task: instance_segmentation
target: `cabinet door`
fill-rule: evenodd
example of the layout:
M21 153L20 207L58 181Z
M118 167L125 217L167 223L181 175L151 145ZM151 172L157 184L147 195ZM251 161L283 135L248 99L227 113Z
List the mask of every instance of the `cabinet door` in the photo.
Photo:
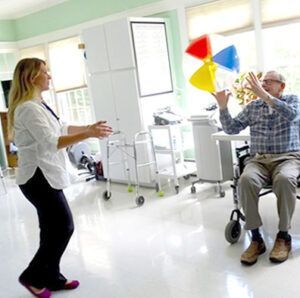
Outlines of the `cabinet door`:
M104 26L96 26L98 27L89 28L83 31L82 35L85 45L86 57L86 61L89 73L91 74L99 72L108 71L109 69L109 63L108 56L106 48L106 43L104 31Z
M113 93L111 78L111 74L108 72L103 73L95 73L90 77L89 82L91 94L92 96L95 115L97 120L106 120L109 125L113 128L113 131L119 131L119 124L117 120L117 114L115 105L115 101ZM118 150L111 150L115 152L109 156L110 162L116 164L109 167L110 174L110 178L116 181L122 182L126 181L126 177L121 154ZM101 140L100 142L101 152L104 170L104 175L107 179L107 155L106 140Z
M95 115L97 120L106 120L110 126L112 126L114 130L119 130L117 119L117 115L111 80L111 76L110 73L98 73L93 75L89 78L89 82Z
M138 93L136 81L135 70L123 70L113 71L111 74L112 84L114 99L116 103L116 113L119 119L119 129L125 132L126 136L132 139L135 133L143 129L143 123L141 110L140 103L140 98L138 97Z
M122 19L109 23L105 24L105 32L110 66L111 70L116 70L130 68L134 68L135 64L133 48L132 44L131 33L128 19Z
M142 118L142 115L140 99L138 93L136 78L136 73L134 69L116 70L111 73L113 91L116 104L116 109L118 117L118 126L121 131L125 133L128 143L133 144L135 134L141 131L145 130L144 122ZM150 149L147 145L139 145L137 148L137 155L139 164L148 162ZM139 168L140 182L150 184L152 180L151 170L150 167ZM128 163L129 163L132 181L135 181L135 167L133 158L129 158ZM133 156L133 152L132 148L128 148L127 150L130 156Z

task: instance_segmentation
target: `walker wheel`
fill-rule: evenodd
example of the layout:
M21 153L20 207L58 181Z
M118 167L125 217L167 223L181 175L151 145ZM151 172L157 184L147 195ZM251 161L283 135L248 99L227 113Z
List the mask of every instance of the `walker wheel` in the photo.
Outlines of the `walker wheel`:
M228 242L232 244L236 243L239 239L241 234L241 226L239 222L240 221L235 220L231 220L226 226L225 231L225 238Z
M129 185L127 189L128 192L133 192L134 188L132 185Z
M177 194L179 193L179 185L176 185L175 188L176 195Z
M225 197L225 191L220 191L220 193L219 193L221 198Z
M143 205L145 201L145 200L143 196L140 196L136 198L136 203L138 207L139 205L139 207Z
M110 192L106 190L104 191L102 196L105 201L106 199L106 201L110 199L111 195L111 192Z
M164 196L164 192L165 191L162 190L158 191L158 195L159 197L163 197Z

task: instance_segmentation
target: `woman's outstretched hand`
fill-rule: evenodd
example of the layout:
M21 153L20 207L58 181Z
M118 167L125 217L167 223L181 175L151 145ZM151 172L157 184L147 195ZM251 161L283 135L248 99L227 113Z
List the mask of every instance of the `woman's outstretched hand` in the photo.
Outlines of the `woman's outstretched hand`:
M109 136L112 132L112 128L106 124L106 121L99 121L95 123L87 126L87 135L90 137L101 138Z

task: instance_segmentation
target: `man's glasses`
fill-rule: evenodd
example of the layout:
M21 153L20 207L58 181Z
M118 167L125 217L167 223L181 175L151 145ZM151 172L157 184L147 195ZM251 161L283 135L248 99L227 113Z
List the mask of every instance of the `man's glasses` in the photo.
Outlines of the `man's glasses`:
M260 83L264 83L266 85L272 85L274 83L284 83L282 81L274 79L265 79L260 81L262 82Z

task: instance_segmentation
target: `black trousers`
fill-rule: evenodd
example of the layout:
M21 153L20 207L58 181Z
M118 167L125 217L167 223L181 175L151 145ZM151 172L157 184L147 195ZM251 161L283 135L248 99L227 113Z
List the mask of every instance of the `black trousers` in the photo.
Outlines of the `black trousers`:
M38 167L33 177L25 184L19 186L25 197L35 206L38 215L40 231L40 245L34 257L29 265L21 275L20 279L30 285L40 288L46 287L51 290L58 290L65 284L66 278L60 272L60 261L74 230L73 218L69 206L62 190L53 189L48 182Z

